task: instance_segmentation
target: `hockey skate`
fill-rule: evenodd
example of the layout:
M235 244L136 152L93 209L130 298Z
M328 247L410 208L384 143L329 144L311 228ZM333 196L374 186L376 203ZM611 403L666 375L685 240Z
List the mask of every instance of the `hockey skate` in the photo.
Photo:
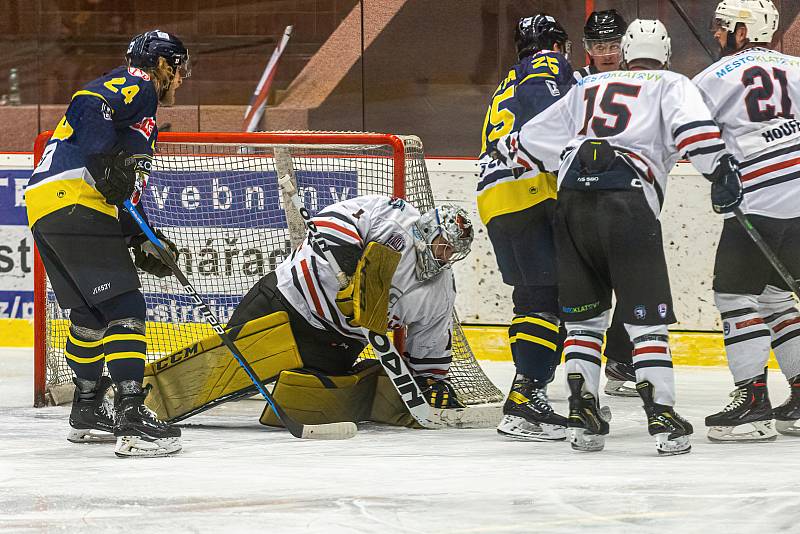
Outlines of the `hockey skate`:
M81 382L86 382L76 378L72 378L76 385L69 421L71 428L66 439L73 443L95 443L112 442L116 439L113 434L114 418L114 407L107 394L112 385L111 379L107 376L102 376L95 384L93 389L89 391L81 391Z
M783 434L793 436L800 436L800 424L797 423L800 418L800 376L797 376L789 381L790 389L790 396L783 404L773 409L773 416L775 420L777 431Z
M570 391L569 404L570 410L568 420L567 434L572 448L581 451L599 451L604 448L605 438L609 431L610 410L606 407L600 408L599 403L595 395L583 390L584 380L583 375L571 372L568 376L568 384Z
M131 381L127 381L118 386L118 397L115 405L116 411L116 419L114 427L114 435L117 439L115 454L120 457L154 457L171 455L180 451L182 447L180 429L159 420L153 412L144 405L144 400L150 389L150 385L143 389L137 382L131 387ZM131 391L126 393L119 393L126 390Z
M545 387L539 385L529 378L518 374L513 383L511 390L503 407L503 417L497 428L497 432L501 435L513 439L531 441L557 441L566 439L567 419L554 411L548 400Z
M688 437L694 432L691 424L676 413L672 407L659 404L654 401L654 387L648 380L637 384L637 390L643 402L643 406L648 420L648 430L651 436L655 436L658 455L676 455L688 453L692 449Z
M606 361L605 374L607 379L604 391L607 395L629 397L637 397L635 372L631 364L617 362L609 359Z
M708 428L708 439L714 442L741 442L774 441L777 437L777 433L773 424L773 415L766 384L766 375L760 375L740 385L731 394L733 400L721 411L706 417L705 423Z

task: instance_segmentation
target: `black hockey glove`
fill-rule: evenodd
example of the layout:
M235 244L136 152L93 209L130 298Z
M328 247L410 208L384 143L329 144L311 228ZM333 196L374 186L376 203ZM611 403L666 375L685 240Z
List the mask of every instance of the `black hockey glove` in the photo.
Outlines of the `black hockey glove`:
M739 206L743 198L743 188L738 163L731 155L726 155L721 158L717 167L712 174L703 175L711 182L711 195L712 207L715 212L719 214L727 213L732 211Z
M92 157L88 165L89 170L95 180L95 187L104 197L109 204L120 206L127 200L134 197L134 203L138 203L138 198L143 189L150 171L151 159L147 156L132 156L123 152L113 156L105 155L97 155Z
M435 408L443 408L447 409L458 408L463 408L464 406L459 400L451 383L445 379L435 379L428 377L417 376L415 379L421 391L430 405Z
M161 278L171 275L172 271L161 259L156 246L142 233L131 238L129 246L133 251L134 255L134 263L136 267L154 276ZM175 244L164 235L160 230L154 229L154 234L167 246L167 251L172 257L173 261L177 261L179 252Z

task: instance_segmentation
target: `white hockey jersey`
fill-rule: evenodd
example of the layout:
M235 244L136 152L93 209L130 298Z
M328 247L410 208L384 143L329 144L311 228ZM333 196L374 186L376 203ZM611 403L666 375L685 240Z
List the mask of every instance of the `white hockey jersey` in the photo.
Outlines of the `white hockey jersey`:
M722 131L724 140L730 151L740 163L744 190L742 212L776 218L789 218L800 217L800 179L800 115L800 59L763 48L750 48L724 58L710 66L693 79Z
M658 217L663 202L668 174L680 156L688 157L701 173L711 174L726 151L720 132L696 87L682 74L664 70L644 70L640 71L614 71L590 75L581 79L566 96L522 126L516 141L519 149L518 160L545 170L560 169L559 187L564 173L570 166L583 140L602 138L623 153L629 164L637 171L649 205Z
M313 220L322 236L332 248L338 245L357 245L363 249L369 242L378 242L401 252L401 258L392 281L387 326L391 328L405 325L407 329L405 350L409 366L418 374L442 377L447 374L451 361L452 335L452 319L455 300L455 286L452 270L447 268L431 279L420 282L415 275L416 255L411 227L421 215L417 209L401 199L372 195L357 197L325 207ZM276 270L278 288L293 308L303 315L310 324L317 328L336 331L343 335L366 342L360 328L349 325L335 302L339 287L336 275L330 265L306 240Z

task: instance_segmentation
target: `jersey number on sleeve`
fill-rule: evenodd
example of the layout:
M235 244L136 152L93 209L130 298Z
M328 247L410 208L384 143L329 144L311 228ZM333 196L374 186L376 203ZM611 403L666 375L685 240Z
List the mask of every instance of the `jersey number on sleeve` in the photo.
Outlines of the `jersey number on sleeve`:
M631 111L627 105L616 100L624 97L637 98L642 86L619 83L609 83L606 87L599 105L600 111L608 117L595 117L595 110L597 98L600 87L598 86L588 88L585 92L584 97L586 108L583 126L579 133L581 135L587 135L590 126L597 137L609 137L619 134L627 128L631 118ZM609 124L608 119L614 119L613 124Z
M788 91L788 85L786 72L777 68L772 68L773 76L760 66L753 66L744 71L742 77L742 82L745 87L753 87L745 96L745 102L749 118L752 122L765 122L780 117L791 120L794 116L791 112L792 103ZM781 111L776 114L776 106L768 102L762 110L761 101L771 101L774 94L774 88L773 77L777 80L781 89L780 107ZM756 79L760 79L760 86L754 86Z
M115 93L119 92L123 95L125 104L130 104L139 91L138 85L134 84L120 88L119 86L123 85L127 80L123 77L116 78L113 78L105 82L104 86L112 92Z

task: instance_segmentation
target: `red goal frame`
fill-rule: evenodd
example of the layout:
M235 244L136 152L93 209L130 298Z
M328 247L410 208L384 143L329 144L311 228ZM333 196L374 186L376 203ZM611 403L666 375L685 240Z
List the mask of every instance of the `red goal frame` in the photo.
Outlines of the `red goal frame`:
M385 145L391 148L393 164L393 196L402 198L406 197L406 162L405 145L401 137L393 134L346 132L263 132L253 133L231 132L164 132L159 134L158 141L166 143L208 144L254 144L371 145ZM46 279L43 265L34 244L34 407L47 406L46 361ZM44 131L37 136L34 145L34 164L39 161L53 131ZM402 337L396 334L397 348L402 351Z

